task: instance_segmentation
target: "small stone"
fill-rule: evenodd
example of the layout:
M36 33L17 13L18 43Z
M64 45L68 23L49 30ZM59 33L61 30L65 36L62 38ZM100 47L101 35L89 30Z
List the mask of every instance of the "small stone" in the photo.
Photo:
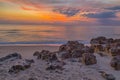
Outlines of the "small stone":
M104 72L103 73L102 71L101 76L107 80L115 80L115 78L112 74L108 74Z
M39 80L36 78L30 78L27 80Z

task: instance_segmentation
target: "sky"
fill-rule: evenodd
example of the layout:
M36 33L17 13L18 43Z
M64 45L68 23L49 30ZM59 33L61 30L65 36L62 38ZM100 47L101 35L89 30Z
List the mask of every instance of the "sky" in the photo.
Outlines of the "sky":
M91 26L95 25L114 26L120 26L120 0L0 0L0 24L26 24L47 25L66 25L70 26L70 25L74 26L83 25Z

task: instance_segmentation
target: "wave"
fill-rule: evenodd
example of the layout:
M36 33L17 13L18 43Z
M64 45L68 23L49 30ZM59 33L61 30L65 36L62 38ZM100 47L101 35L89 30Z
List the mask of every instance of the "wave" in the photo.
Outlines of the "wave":
M11 45L9 46L14 45L23 45L21 46L25 45L28 46L26 45L30 46L28 45L34 45L32 46L36 45L34 46L39 45L46 45L55 46L59 46L59 45L67 43L67 41L45 41L43 42L0 42L0 46L3 45L1 46L7 45ZM89 43L88 41L78 40L76 41L80 41L78 42L82 43L86 45L90 44Z

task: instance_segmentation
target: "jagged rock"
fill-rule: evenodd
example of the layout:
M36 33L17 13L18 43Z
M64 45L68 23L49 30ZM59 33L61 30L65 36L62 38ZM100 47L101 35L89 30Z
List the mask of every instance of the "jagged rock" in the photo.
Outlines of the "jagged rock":
M99 44L100 45L96 45L94 46L95 52L99 52L104 51L104 47L103 46Z
M96 56L92 55L94 54L88 53L84 53L82 56L82 61L85 65L89 65L96 64L97 63Z
M72 51L72 50L76 49L80 49L84 47L84 44L80 43L77 41L69 41L65 44L60 46L59 48L59 52L66 51L71 53Z
M113 38L109 38L108 40L107 38L107 43L109 43L109 44L114 42L114 39Z
M58 60L56 53L57 52L53 52L53 54L52 52L49 60L51 61L55 61Z
M42 50L38 56L38 59L47 60L50 56L50 51L46 50Z
M30 78L27 80L39 80L36 78Z
M10 54L4 57L0 58L0 62L2 62L8 60L21 59L23 57L21 55L17 53L12 53L14 54Z
M64 68L60 65L50 65L45 69L48 70L63 70Z
M117 48L112 48L110 49L110 53L113 57L114 56L120 55L120 47L119 49Z
M25 59L25 61L29 64L35 63L34 62L34 60L32 59L28 60L30 59Z
M91 47L87 46L84 46L86 47L82 48L83 52L86 53L94 53L94 48L90 46Z
M112 44L108 44L104 47L106 48L104 49L106 53L110 53L110 50L112 46L110 45Z
M55 69L59 70L63 70L64 68L63 67L64 63L62 62L58 62L55 64L51 64L45 69L48 70L57 70Z
M59 48L60 53L62 51L66 51L66 45L64 44L63 46L62 44Z
M65 44L60 46L59 49L59 53L63 59L72 58L77 58L81 57L84 52L83 53L84 49L83 51L84 45L85 44L80 43L77 41L69 41Z
M102 57L107 56L103 53L99 52L100 53L96 53L98 54Z
M112 74L108 74L103 71L101 72L101 76L107 80L116 80L114 76Z
M78 58L83 56L81 55L85 52L82 50L76 49L71 52L72 58Z
M39 51L35 51L37 52L34 52L33 56L37 56L41 53Z
M114 43L120 43L120 39L116 39L115 38Z
M101 36L96 38L91 39L90 43L93 44L106 44L106 39L107 41L106 37Z
M23 71L31 67L31 65L29 64L27 65L15 65L10 68L8 72L11 73L17 73L21 71Z
M61 51L63 52L58 52L57 56L58 58L58 59L62 59L62 60L70 58L71 58L71 54L70 53L66 51ZM61 60L60 60L60 61L61 61Z
M112 67L116 70L120 70L120 56L117 56L113 57L113 58L110 63L111 67Z
M33 55L33 56L37 56L37 60L38 59L49 61L53 61L58 59L57 58L56 53L58 52L51 52L47 50L43 50L40 52L36 51Z

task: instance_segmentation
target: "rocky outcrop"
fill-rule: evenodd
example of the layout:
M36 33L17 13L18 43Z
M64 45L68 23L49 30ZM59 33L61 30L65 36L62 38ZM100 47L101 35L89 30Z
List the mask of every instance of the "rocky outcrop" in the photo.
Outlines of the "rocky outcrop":
M8 72L11 73L17 73L21 71L23 71L31 67L31 65L29 64L27 65L15 65L10 68Z
M102 36L95 38L91 39L90 43L93 44L108 44L119 43L120 41L120 39L107 38L103 36Z
M94 53L94 48L86 46L83 45L85 44L80 43L77 41L69 41L65 44L60 46L59 49L59 53L64 55L67 56L64 58L78 58L82 57L82 54L87 53ZM63 54L63 53L64 53L65 54Z
M80 43L77 41L69 41L65 44L60 46L59 48L59 52L66 51L71 53L73 50L78 49L82 49L84 46L84 44Z
M114 47L110 49L110 52L111 56L115 56L120 55L120 48L116 48Z
M21 55L17 53L12 53L14 54L10 54L4 57L0 58L0 62L2 62L8 60L21 59L23 57Z
M107 42L107 38L102 36L99 37L91 39L90 43L93 44L106 44Z
M41 52L37 51L35 52L34 52L33 56L39 56L41 54L39 53Z
M95 51L93 47L89 46L84 46L86 47L82 48L83 52L86 53L94 53Z
M110 63L111 67L112 67L116 70L120 70L120 56L117 56L113 57L113 58Z
M98 37L96 38L91 39L91 42L90 40L91 45L94 49L96 53L101 52L109 53L110 55L115 56L120 55L119 51L120 53L120 39L115 39L103 37Z
M86 65L92 65L97 63L96 56L94 54L88 53L84 53L82 56L82 62Z
M84 52L84 50L82 50L76 49L72 51L71 54L72 59L73 58L77 58L82 57L82 55Z
M71 58L71 54L67 51L61 51L63 52L59 52L56 54L59 61L66 59Z
M34 56L38 57L36 58L39 59L49 61L57 60L56 52L51 52L47 50L43 50L40 52L36 51L33 55Z

